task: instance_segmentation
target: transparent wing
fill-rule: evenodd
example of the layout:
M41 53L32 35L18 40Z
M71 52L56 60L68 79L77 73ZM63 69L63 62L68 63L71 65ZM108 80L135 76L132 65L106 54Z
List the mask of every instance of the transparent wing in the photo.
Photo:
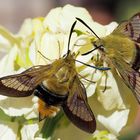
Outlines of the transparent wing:
M46 71L50 69L50 65L40 65L32 67L25 71L20 74L12 75L0 78L0 94L3 95L4 95L12 97L23 97L31 95L33 92L33 91L38 84L42 81L45 76Z
M91 109L88 104L87 99L86 93L85 89L83 85L78 78L79 77L76 77L73 82L72 87L70 87L69 95L67 100L62 106L65 113L70 120L78 127L83 130L87 132L92 133L95 131L96 127L96 123L95 118L91 110Z
M121 34L126 36L130 38L130 39L134 41L134 48L136 51L136 53L132 67L134 70L139 71L140 65L140 13L138 13L136 14L127 21L122 22L113 32L113 34L117 34L121 35Z
M121 33L129 37L134 41L138 43L140 43L140 13L138 13L135 15L127 21L121 23L113 32L114 33Z
M132 90L136 97L139 103L140 103L140 72L137 71L130 67L130 65L123 61L122 63L122 61L120 62L119 60L115 62L115 66L123 79L124 79L125 84Z

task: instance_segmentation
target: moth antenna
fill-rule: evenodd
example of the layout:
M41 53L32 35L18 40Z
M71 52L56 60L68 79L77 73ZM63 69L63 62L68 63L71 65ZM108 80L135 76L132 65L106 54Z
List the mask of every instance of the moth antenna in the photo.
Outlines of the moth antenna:
M49 61L53 61L52 60L48 58L44 55L38 50L38 53L44 58Z
M68 47L67 54L68 56L70 49L69 51L70 46L70 42L73 31L77 21L75 21L72 25L69 36L68 43Z
M98 67L91 65L85 63L78 60L75 60L75 61L87 66L98 70L107 71L105 70L110 70L112 68L106 67Z
M76 19L88 28L96 37L100 40L99 36L86 24L83 20L77 17L76 18Z

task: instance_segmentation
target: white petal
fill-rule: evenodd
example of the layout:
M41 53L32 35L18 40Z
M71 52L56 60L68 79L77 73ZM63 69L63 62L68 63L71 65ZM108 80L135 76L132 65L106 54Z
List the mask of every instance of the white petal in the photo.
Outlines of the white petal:
M12 123L8 122L2 123L4 122L0 122L0 140L9 140L9 138L12 140L17 140L18 125L17 123L13 123L12 121Z
M40 129L39 128L38 124L27 124L29 125L24 125L22 129L21 130L21 134L22 140L34 140L36 132Z
M14 98L10 97L0 99L0 106L7 115L12 116L16 116L14 115L19 116L23 115L27 116L29 115L31 116L30 113L32 113L32 114L32 118L35 118L33 117L38 117L36 113L35 111L34 113L34 108L33 104L34 105L32 101L32 96L29 97L18 98ZM27 118L31 118L31 117L29 117Z
M32 42L30 47L29 50L29 55L30 59L35 66L36 64L36 58L37 54L36 49L37 49L35 45L36 45L35 42L36 41Z
M44 35L41 40L41 48L40 48L42 53L44 53L42 54L48 57L48 58L52 60L60 58L59 57L59 46L58 41L59 41L56 35L52 35L52 34L47 33L45 34Z
M26 37L32 34L33 28L33 26L32 19L28 18L30 19L26 19L23 23L18 34L19 35L24 36L22 37Z
M0 32L0 52L5 53L7 53L11 47L12 46L7 38L3 37Z
M57 32L59 30L59 26L60 26L59 20L61 13L61 8L60 7L58 8L52 9L48 14L44 21L44 27L49 27L50 30L54 32Z
M115 111L111 116L107 117L100 115L97 116L98 121L112 133L116 135L118 135L121 130L126 124L128 119L129 111L128 109L120 111Z
M105 26L106 30L106 34L104 35L110 35L108 34L112 33L112 31L119 25L115 22L111 22L111 23Z
M107 78L107 82L106 86L107 88L103 93L103 91L105 87L105 76L104 79L103 78L100 86L99 84L98 91L98 99L102 105L103 105L106 110L111 110L116 108L119 109L124 109L125 107L124 103L120 94L120 88L119 90L116 82L116 81L113 76L111 72L109 71L106 73L108 74Z
M92 17L91 17L86 9L79 7L75 7L71 5L67 5L62 8L61 7L51 10L47 16L44 21L44 26L50 28L48 29L54 33L63 32L63 33L67 33L69 32L72 25L76 19L76 17L80 18L86 22L94 31L98 33L99 36L101 36L105 34L105 30L104 26L101 25L95 22L93 22ZM87 31L88 29L82 23L78 22L77 21L76 28L82 31Z
M0 68L1 66L0 71L0 76L9 75L12 73L13 73L14 69L14 63L18 54L18 50L17 46L13 46L13 47L8 54L3 57L0 61Z
M46 139L47 138L43 138L37 137L33 139L36 140L51 140L51 137Z

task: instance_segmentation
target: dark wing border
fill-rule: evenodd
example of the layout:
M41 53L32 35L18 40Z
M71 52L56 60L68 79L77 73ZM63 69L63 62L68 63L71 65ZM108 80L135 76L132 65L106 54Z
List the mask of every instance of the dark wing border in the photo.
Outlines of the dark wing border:
M96 127L96 121L93 113L88 103L87 98L85 87L83 85L80 81L78 77L76 77L73 82L72 86L70 88L69 95L67 100L62 106L65 113L71 122L77 126L79 128L89 133L93 133L95 131Z
M38 84L43 80L43 76L46 71L50 69L50 65L37 65L39 66L34 66L22 72L23 73L7 76L0 78L0 94L3 95L11 97L23 97L30 96L33 92L33 91Z

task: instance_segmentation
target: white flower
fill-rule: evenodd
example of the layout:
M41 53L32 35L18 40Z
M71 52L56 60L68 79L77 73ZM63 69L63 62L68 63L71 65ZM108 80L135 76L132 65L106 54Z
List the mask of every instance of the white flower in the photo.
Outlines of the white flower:
M30 117L32 113L32 117L31 118L37 117L39 115L33 112L34 108L32 100L32 96L23 98L11 98L4 96L0 95L0 108L4 110L4 112L10 116L20 116L24 114L26 116L30 115ZM20 51L17 47L18 46L13 46L13 47L9 52L9 53L4 56L0 62L1 69L0 70L0 75L1 77L4 76L18 73L26 69L22 68L21 68L17 71L15 71L15 66L18 54L19 50Z
M110 35L108 34L112 33L112 31L119 25L115 22L111 22L111 23L105 26L106 30L105 36L106 35Z
M125 109L125 105L121 96L116 82L111 72L109 71L107 71L107 77L106 76L106 75L103 76L100 81L101 82L97 87L98 99L107 111L108 110L112 110L116 108L117 109ZM107 89L104 92L105 85ZM105 82L106 78L107 78L107 83Z
M37 137L33 139L36 140L51 140L51 138L46 138L48 139L45 138Z
M22 129L21 130L21 136L22 140L35 140L35 135L39 129L39 128L38 124L27 124L29 125L24 125ZM42 140L43 140L43 139L42 138Z
M17 46L13 46L13 48L9 51L8 55L7 53L1 60L0 63L1 68L0 71L0 75L1 77L6 75L11 74L14 72L14 63L16 60L18 52L18 50Z
M118 111L115 112L108 117L105 117L101 115L98 115L97 120L98 118L98 121L102 123L106 128L107 129L113 134L116 135L118 135L121 129L126 125L128 118L129 111L127 108L126 110Z
M51 10L49 14L44 18L26 19L17 35L13 35L5 30L7 36L3 36L2 32L0 30L0 35L1 42L7 46L6 55L1 59L0 64L1 67L0 72L0 76L18 73L32 66L32 65L47 64L51 63L66 54L68 47L68 39L70 30L73 23L76 19L76 17L80 18L83 20L101 37L108 35L117 25L117 23L112 23L106 26L101 25L93 21L91 17L87 11L83 8L76 7L69 5L67 5L62 8L61 7ZM135 101L131 100L130 103L123 98L121 93L122 91L127 95L127 99L133 96L127 94L127 92L131 92L123 85L119 86L118 82L119 78L115 75L115 79L111 72L107 71L107 82L105 86L105 82L105 75L101 72L78 63L76 63L76 68L80 78L86 88L87 94L90 100L90 104L93 111L100 123L98 126L99 127L103 125L108 129L109 133L113 133L117 136L121 130L127 123L128 115L135 116L137 106ZM37 104L38 100L32 96L23 98L13 98L2 96L0 96L0 107L7 115L12 116L22 117L24 121L22 125L21 134L22 139L26 140L27 139L42 139L38 136L36 136L36 132L38 132L40 128L38 123L34 122L31 124L24 124L29 119L38 118L38 113ZM89 33L87 33L88 29L78 21L75 28L75 31L72 35L70 43L70 50L74 53L79 53L76 59L91 65L98 62L97 58L98 56L97 51L95 51L86 56L79 55L92 49L93 47L91 40L95 40L95 36ZM5 124L1 123L4 128L9 126L8 122ZM133 113L129 108L133 103ZM17 131L13 130L13 140ZM21 125L17 120L16 124ZM94 61L90 58L94 56ZM90 80L96 82L96 84L93 82L89 82ZM0 52L2 49L1 44L0 46ZM103 92L106 85L107 89ZM121 122L116 125L116 124L117 121ZM84 132L79 130L81 134ZM76 129L72 129L73 132ZM132 118L131 122L134 120ZM108 137L112 135L108 135ZM121 115L123 118L122 120Z
M103 30L104 30L103 26L101 26L101 25L97 23L93 23L93 21L87 10L83 8L79 7L75 7L71 5L65 5L67 6L56 8L51 10L47 16L44 21L44 24L45 28L49 28L47 29L54 33L58 33L60 32L64 33L68 33L70 28L68 27L71 27L72 23L76 20L76 17L80 18L87 22L91 28L95 29L97 32L96 26L99 26L99 32ZM88 29L81 24L82 23L77 23L76 28L82 31L86 31Z
M68 11L74 11L75 14L75 7L73 8L72 6L68 5L63 8L57 8L52 10L48 15L44 21L44 25L48 30L46 33L42 34L41 39L38 40L41 40L40 47L38 47L41 51L43 55L50 59L57 59L65 53L66 53L67 47L68 37L70 28L69 28L75 20L76 16L84 20L88 25L92 27L95 32L100 36L105 36L110 33L111 33L113 29L117 26L117 23L113 23L107 26L102 26L92 21L90 17L86 16L87 17L85 20L83 14L79 15L70 14L71 18L67 19L68 16L69 18L69 12L65 12ZM93 95L95 91L99 94L96 95L98 95L97 99L101 102L102 105L101 105L96 108L102 108L106 110L104 112L103 118L108 113L105 113L105 112L110 111L113 113L115 112L113 110L125 109L126 107L121 96L115 80L111 72L107 72L108 74L107 87L108 87L104 93L101 91L105 88L104 81L102 75L102 73L98 71L99 72L93 73L96 71L87 67L85 69L81 69L81 65L77 63L78 68L77 69L80 74L84 76L85 74L87 79L98 81L101 78L102 85L100 82L96 90L96 84L89 84L89 82L82 80L86 88L87 94L89 96ZM79 51L82 53L92 49L92 46L89 38L92 36L83 35L79 36L73 35L73 37L71 40L71 48L73 48L72 45L75 44L79 46L81 45L83 47L76 47L72 50L76 52ZM124 122L119 124L119 131L117 127L113 128L113 127L109 129L110 132L117 131L119 134L119 132L124 125L126 125L129 113L125 113L125 115ZM95 53L93 54L89 54L89 55L85 57L78 55L77 59L82 61L83 62L87 63L90 59ZM81 32L85 32L89 29L84 28L84 26L80 23L79 22L75 28L76 29L83 31ZM42 63L42 59L39 58L41 57L33 57L38 59L35 60L40 60L36 63ZM117 120L117 115L119 116L119 112L118 114L112 118ZM93 112L95 107L97 106L93 106ZM109 126L108 122L105 123ZM72 10L68 10L72 8L74 9ZM91 78L91 75L93 75L93 78ZM60 53L59 51L60 48ZM101 124L103 123L102 121Z
M1 129L0 134L0 139L3 140L9 140L10 137L12 140L16 140L17 138L18 128L18 124L17 123L7 122L0 121L0 131Z

